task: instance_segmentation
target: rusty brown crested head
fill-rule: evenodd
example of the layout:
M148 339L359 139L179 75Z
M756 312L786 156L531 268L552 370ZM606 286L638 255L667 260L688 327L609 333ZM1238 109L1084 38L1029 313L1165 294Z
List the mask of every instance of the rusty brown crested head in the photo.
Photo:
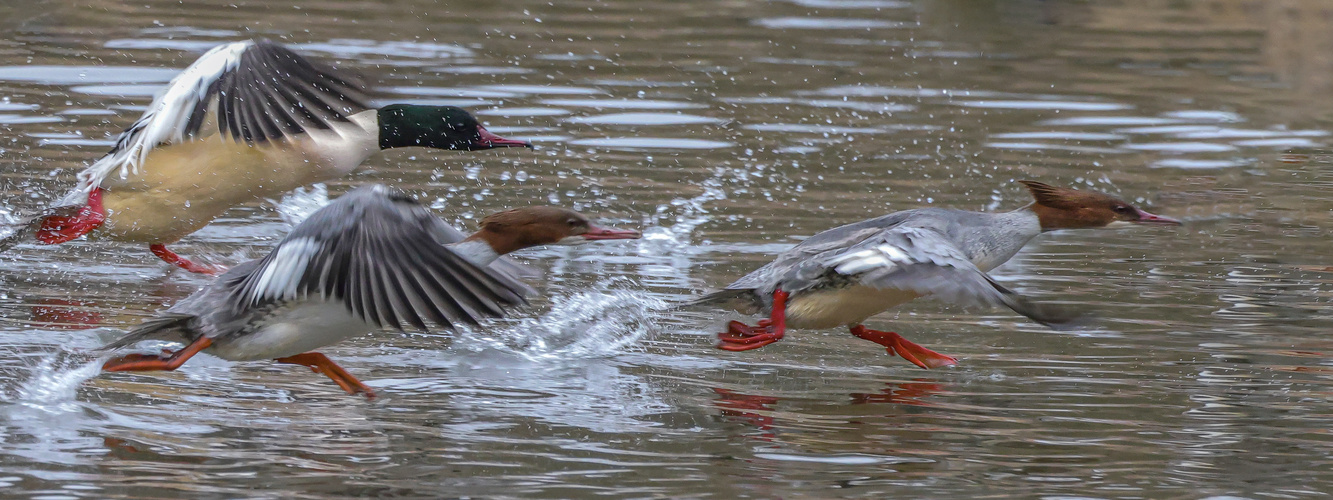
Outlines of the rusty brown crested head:
M1181 225L1180 221L1167 217L1151 214L1129 203L1103 193L1092 191L1085 191L1053 186L1032 180L1020 180L1019 182L1028 188L1035 201L1029 208L1038 216L1042 231L1049 231L1063 229L1077 229L1100 228L1120 223L1159 225Z
M547 206L531 206L507 210L489 215L481 220L479 230L466 240L483 240L497 253L501 255L524 248L543 245L572 245L601 240L635 239L641 236L638 231L600 227L591 223L587 217L580 213L569 209Z

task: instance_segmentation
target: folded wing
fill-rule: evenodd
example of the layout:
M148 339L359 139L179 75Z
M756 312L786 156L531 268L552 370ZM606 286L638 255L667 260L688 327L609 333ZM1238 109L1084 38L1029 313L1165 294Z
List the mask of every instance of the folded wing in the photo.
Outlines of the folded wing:
M1080 317L1053 306L1034 303L997 283L978 268L943 235L932 229L903 225L888 229L846 250L822 255L796 271L797 275L812 276L818 274L833 273L844 279L854 280L862 285L877 288L907 290L923 295L929 295L957 303L1007 307L1037 322L1051 326L1067 325Z

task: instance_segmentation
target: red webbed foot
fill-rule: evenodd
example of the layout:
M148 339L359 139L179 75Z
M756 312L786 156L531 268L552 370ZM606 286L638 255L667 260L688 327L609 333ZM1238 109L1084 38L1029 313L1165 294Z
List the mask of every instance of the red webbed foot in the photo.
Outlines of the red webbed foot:
M856 337L877 343L886 347L887 352L891 355L897 355L922 368L929 369L958 364L958 360L953 357L941 354L907 340L897 333L880 331L868 329L861 325L849 327L851 332Z
M779 289L773 292L773 298L772 311L769 319L760 320L754 328L738 321L732 321L728 323L728 331L718 334L719 342L717 348L730 351L742 351L756 349L775 342L783 338L785 330L785 305L789 294Z
M774 329L771 320L761 320L757 326L750 326L738 321L732 321L728 323L728 331L718 334L719 342L718 348L730 351L742 351L756 349L780 340L785 335L783 331Z
M51 245L65 243L84 235L103 224L106 216L102 201L104 190L100 188L95 188L89 194L87 204L68 215L64 208L59 209L64 213L43 217L34 236L39 243Z

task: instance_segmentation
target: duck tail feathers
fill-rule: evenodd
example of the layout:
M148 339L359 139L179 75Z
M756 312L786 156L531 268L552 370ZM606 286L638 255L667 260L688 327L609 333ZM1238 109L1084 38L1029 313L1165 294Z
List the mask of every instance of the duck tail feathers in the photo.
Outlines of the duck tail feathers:
M188 338L188 334L191 329L189 325L190 321L196 318L192 315L169 313L147 320L120 338L94 350L94 352L104 352L130 346L145 340L177 340L181 338Z
M676 303L669 306L666 310L671 311L701 306L719 306L741 310L753 309L755 305L755 289L725 289L712 292L699 297Z

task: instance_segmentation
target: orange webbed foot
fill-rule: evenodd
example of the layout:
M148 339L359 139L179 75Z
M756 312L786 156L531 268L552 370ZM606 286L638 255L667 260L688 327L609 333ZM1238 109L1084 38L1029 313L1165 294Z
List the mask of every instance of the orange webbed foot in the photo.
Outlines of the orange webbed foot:
M348 372L321 353L313 352L308 352L292 356L274 359L280 363L295 364L309 367L314 373L321 373L327 376L350 395L362 393L369 399L373 399L377 396L374 391Z
M193 356L211 345L214 341L207 337L201 337L175 353L164 349L161 355L139 354L130 354L109 360L103 366L103 371L111 372L128 371L171 371L176 369Z
M63 213L48 215L40 220L40 224L34 236L37 241L43 244L51 245L64 243L78 238L98 227L105 222L106 214L102 203L103 189L96 188L89 193L87 204L74 210L71 215L65 208L58 209ZM74 207L68 207L71 211Z
M180 256L174 252L166 248L164 244L153 244L149 247L151 252L162 260L168 263L192 273L210 275L217 275L226 271L226 268L221 266L199 264Z
M861 325L857 325L850 328L851 332L854 336L874 342L884 346L890 355L897 355L922 368L929 369L958 364L958 360L953 357L941 354L914 343L893 332L887 332L868 329Z
M778 341L783 337L783 331L774 329L771 322L767 320L761 320L758 325L753 327L737 321L728 322L728 331L718 334L719 342L717 348L735 352L756 349Z
M785 307L788 293L777 288L773 293L773 301L770 318L758 321L757 326L752 327L738 321L729 321L727 332L718 334L719 343L716 348L735 352L756 349L778 341L783 338L785 330Z

